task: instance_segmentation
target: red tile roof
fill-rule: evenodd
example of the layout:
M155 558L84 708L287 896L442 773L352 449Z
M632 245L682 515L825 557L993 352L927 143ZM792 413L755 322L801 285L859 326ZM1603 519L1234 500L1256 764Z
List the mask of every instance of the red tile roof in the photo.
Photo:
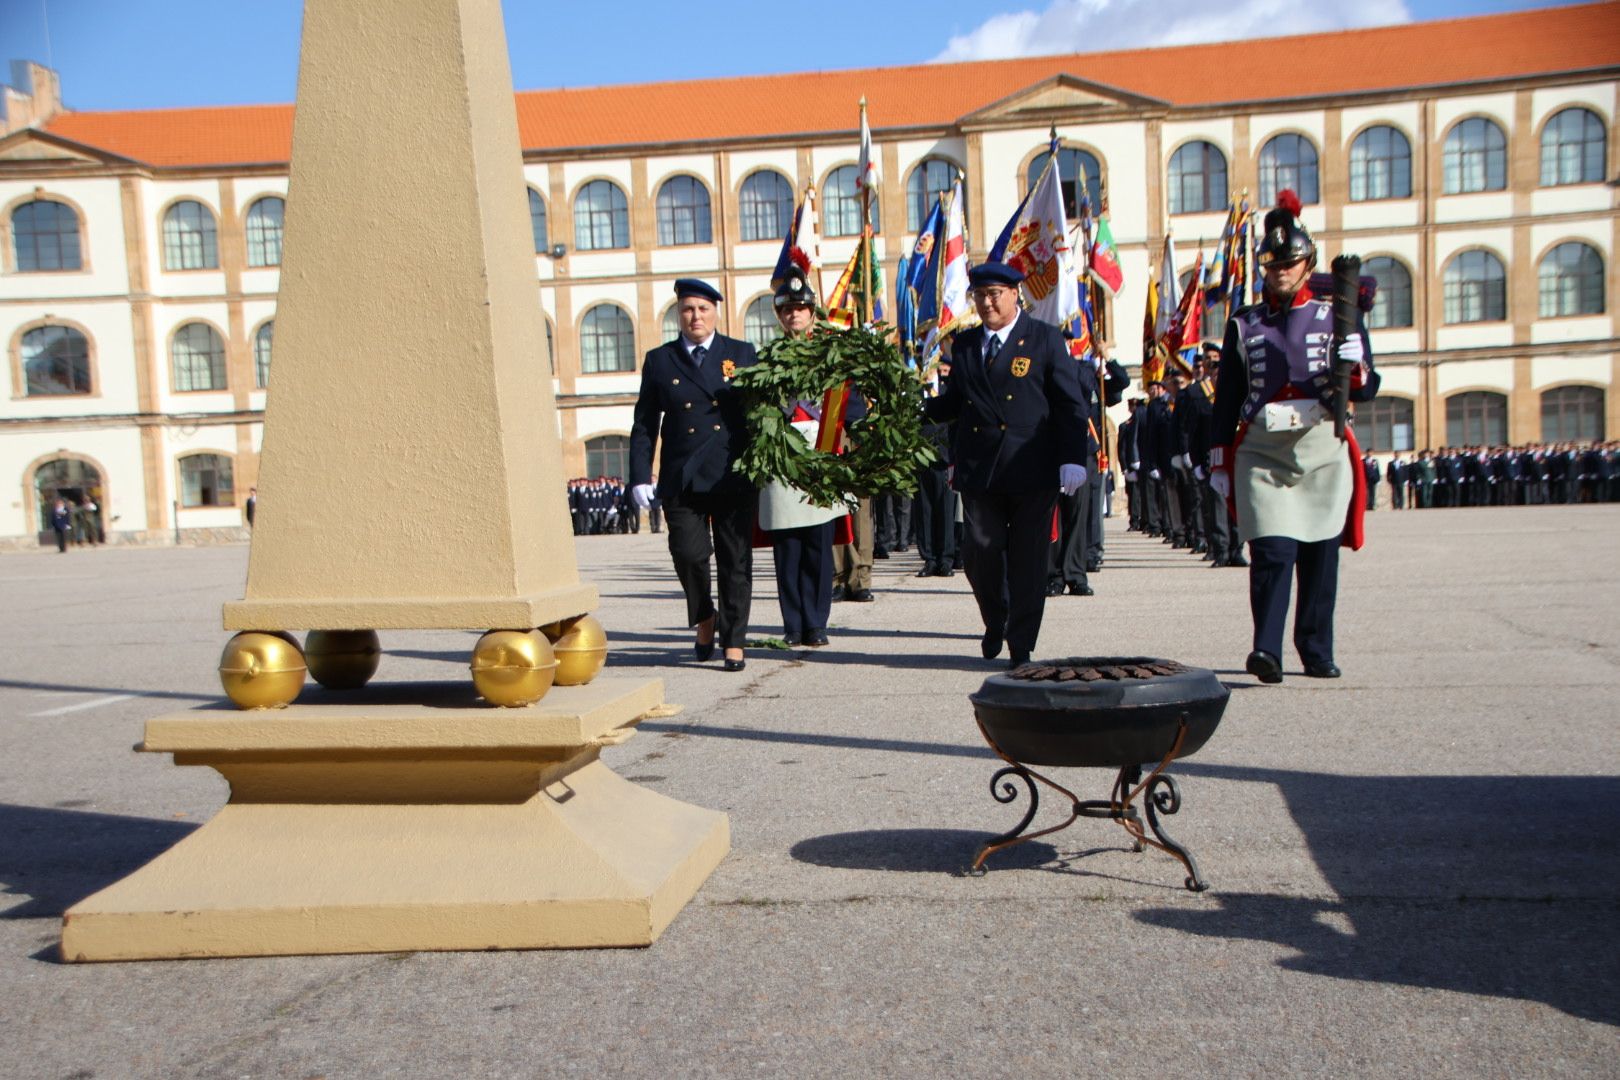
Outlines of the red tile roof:
M856 126L856 102L865 95L873 128L942 127L1032 84L1063 73L1182 106L1269 101L1454 84L1620 67L1620 0L1599 3L1296 37L1290 53L1310 59L1290 66L1280 80L1275 66L1257 62L1267 46L1252 41L989 61L519 92L517 106L522 144L529 150L692 142L691 115L701 115L703 141L849 132ZM127 112L66 113L48 123L47 132L158 167L285 163L290 157L292 106L267 105Z

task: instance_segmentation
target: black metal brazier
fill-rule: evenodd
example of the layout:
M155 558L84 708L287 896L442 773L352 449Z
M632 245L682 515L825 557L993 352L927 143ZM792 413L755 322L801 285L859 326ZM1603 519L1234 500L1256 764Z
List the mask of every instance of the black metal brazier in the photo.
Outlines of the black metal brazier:
M1149 844L1176 857L1187 869L1186 887L1197 892L1207 888L1190 853L1163 832L1158 815L1178 812L1182 800L1176 782L1164 771L1171 761L1195 753L1214 734L1230 695L1212 672L1163 659L1136 657L1081 657L1025 664L1012 672L990 677L970 699L982 734L994 752L1009 764L991 776L991 793L999 803L1015 802L1019 789L1007 780L1016 776L1026 787L1030 804L1016 828L983 844L972 868L981 873L985 859L996 851L1067 827L1080 816L1117 820L1133 838L1135 851ZM1084 800L1028 766L1116 767L1119 771L1108 800ZM1068 798L1072 810L1066 822L1032 833L1025 833L1038 808L1037 781ZM1141 796L1146 825L1136 803Z
M1175 757L1187 757L1202 747L1217 727L1231 692L1208 670L1150 658L1074 658L1026 665L1013 672L989 677L971 698L977 718L994 745L1011 758L1029 764L1084 767L1121 767L1158 761L1170 752L1184 718L1188 728Z

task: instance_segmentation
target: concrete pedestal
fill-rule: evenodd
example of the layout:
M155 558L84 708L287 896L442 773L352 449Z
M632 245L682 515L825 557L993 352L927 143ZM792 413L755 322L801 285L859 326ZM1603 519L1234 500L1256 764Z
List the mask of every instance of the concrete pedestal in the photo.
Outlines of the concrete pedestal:
M667 798L621 779L597 759L601 747L630 737L635 721L662 702L660 681L601 678L586 686L557 689L525 709L423 705L302 705L264 713L204 709L149 721L144 750L173 753L177 763L213 766L231 783L231 801L211 821L141 870L75 905L64 917L62 953L70 961L438 950L646 946L656 939L730 849L727 817Z

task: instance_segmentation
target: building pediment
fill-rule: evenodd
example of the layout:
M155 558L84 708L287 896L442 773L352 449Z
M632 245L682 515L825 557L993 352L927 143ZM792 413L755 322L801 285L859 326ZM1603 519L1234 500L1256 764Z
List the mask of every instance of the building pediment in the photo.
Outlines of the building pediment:
M1019 90L963 117L959 122L962 126L997 126L1021 122L1045 122L1058 118L1145 108L1164 108L1168 102L1066 74L1058 74Z
M44 162L62 164L77 163L87 165L131 164L130 159L33 128L26 128L0 138L0 162Z

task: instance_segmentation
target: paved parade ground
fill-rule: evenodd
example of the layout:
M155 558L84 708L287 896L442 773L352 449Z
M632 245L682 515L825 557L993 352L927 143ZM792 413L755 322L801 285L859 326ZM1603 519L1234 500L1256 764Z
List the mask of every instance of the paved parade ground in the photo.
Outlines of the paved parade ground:
M877 563L875 604L835 604L831 647L817 652L753 649L741 675L694 663L662 535L579 538L582 575L600 585L614 671L664 678L667 700L685 708L603 755L617 772L658 792L730 814L733 852L650 950L357 956L63 965L56 954L63 909L142 864L209 818L227 798L218 774L132 751L147 718L217 700L221 602L241 596L247 548L102 549L0 556L0 1073L7 1077L1038 1076L1615 1076L1620 1053L1620 506L1376 512L1365 551L1344 558L1338 609L1340 681L1305 680L1290 655L1283 685L1263 688L1240 670L1250 642L1245 571L1221 569L1110 524L1096 597L1050 599L1037 655L1152 654L1214 669L1233 690L1223 724L1201 753L1177 765L1185 805L1165 826L1195 853L1212 890L1195 896L1168 855L1129 852L1118 826L1094 819L992 858L986 877L962 876L979 841L1012 826L1023 808L993 802L987 783L997 764L978 734L966 696L1000 666L978 658L979 628L965 578L914 578L914 553ZM381 682L465 678L471 632L385 634ZM759 554L752 638L779 633L768 552ZM1112 775L1101 770L1054 770L1084 798L1104 798Z

